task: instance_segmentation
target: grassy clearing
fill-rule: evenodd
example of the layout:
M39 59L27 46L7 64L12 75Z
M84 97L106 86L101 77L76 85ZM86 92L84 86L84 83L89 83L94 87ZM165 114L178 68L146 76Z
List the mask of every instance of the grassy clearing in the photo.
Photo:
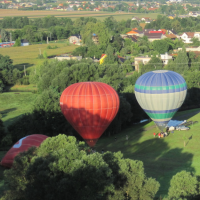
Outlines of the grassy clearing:
M9 88L9 91L12 92L30 92L37 91L37 89L36 85L31 84L29 85L14 85L13 87Z
M37 58L40 53L40 49L42 54L45 50L46 51L48 56L51 56L64 53L71 52L77 47L76 45L72 45L68 46L67 45L66 43L49 43L51 44L40 44L21 47L20 47L0 48L0 54L5 55L3 56L8 55L13 61L13 63L18 69L23 70L25 65L26 68L28 68L35 65L38 65L44 62L44 59L37 59ZM56 49L47 49L47 46L50 45L52 46L56 45L59 47Z
M37 96L37 94L33 94L32 92L8 92L0 94L0 114L2 115L2 119L4 123L5 127L7 127L19 118L21 115L31 111L33 104L33 103Z
M153 122L148 123L144 124L135 125L123 131L116 136L118 140L114 140L115 136L112 136L108 138L104 137L100 138L98 142L96 147L99 152L102 148L106 151L113 151L111 152L121 151L124 155L124 157L132 159L139 160L143 161L145 169L146 175L156 178L160 182L161 186L159 191L157 195L162 197L168 193L169 184L171 179L173 175L182 170L191 171L200 176L200 145L199 147L200 136L199 131L200 127L200 113L196 113L200 111L200 109L196 109L194 110L181 112L177 114L176 118L180 118L192 120L199 121L199 123L193 125L189 131L175 131L167 137L163 138L153 137L154 132L159 133ZM186 147L184 147L184 134L187 138L186 143ZM129 141L126 141L126 135L130 136L129 137Z

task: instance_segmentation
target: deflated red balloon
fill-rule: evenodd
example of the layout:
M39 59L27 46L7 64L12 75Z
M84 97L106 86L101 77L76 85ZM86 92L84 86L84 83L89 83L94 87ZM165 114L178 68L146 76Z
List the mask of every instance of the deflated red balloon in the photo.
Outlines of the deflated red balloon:
M60 99L60 104L62 113L69 122L74 128L91 147L95 145L97 141L115 117L119 109L119 97L115 90L110 86L104 83L96 82L81 82L72 85L66 88L63 92Z
M39 134L33 134L20 139L6 154L2 160L0 165L11 168L15 157L18 154L29 149L30 147L34 146L38 147L48 136L43 135Z

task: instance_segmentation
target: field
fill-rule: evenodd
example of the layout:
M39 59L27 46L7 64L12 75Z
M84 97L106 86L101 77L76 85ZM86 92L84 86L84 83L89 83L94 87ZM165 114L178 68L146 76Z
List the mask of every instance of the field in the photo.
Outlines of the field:
M45 11L47 10L41 11L24 11L13 9L1 9L0 15L0 19L2 19L4 17L26 16L29 18L39 18L52 15L56 17L68 17L72 19L73 20L77 18L84 17L94 17L98 19L99 20L103 20L108 17L111 16L113 16L116 20L120 21L123 19L125 20L130 19L134 16L141 17L149 17L153 19L155 19L156 18L158 14L156 13L145 14L143 13L136 13L114 12L116 13L110 12L105 12L99 11L101 12L89 11L74 11L70 12L62 11Z
M33 103L37 96L37 94L33 94L32 92L8 92L0 94L0 114L2 115L2 119L6 128L8 126L11 124L18 118L23 114L31 111ZM30 88L26 88L26 90L30 89L31 90L31 87L29 86ZM18 91L20 88L21 87L18 87ZM20 89L23 91L24 87L23 89Z
M123 131L119 134L108 138L104 137L100 138L98 142L96 148L100 153L103 148L105 152L106 151L113 151L111 152L121 151L124 155L125 159L126 158L143 161L146 174L151 177L156 178L160 182L161 186L159 191L157 195L163 197L168 193L171 177L182 170L194 172L196 175L200 175L200 145L199 147L200 136L199 132L200 128L200 123L192 125L190 131L175 131L168 136L164 138L154 138L153 134L154 132L158 133L158 130L155 126L153 122L145 124L135 125ZM196 121L200 121L200 109L195 109L197 110L186 111L178 113L175 118L180 119L190 119ZM186 136L186 147L184 147L184 136ZM126 135L130 136L127 142L126 140ZM115 140L115 136L118 138Z
M20 47L0 48L0 54L5 55L3 56L8 55L13 61L14 66L21 70L24 69L24 64L26 68L32 67L31 66L40 64L44 62L44 59L36 59L40 53L40 49L42 54L44 50L47 52L47 56L52 56L64 53L71 52L77 47L76 45L72 45L68 46L67 45L66 43L53 43L48 44L39 44ZM55 46L55 45L59 47L56 49L47 49L47 47L48 45Z

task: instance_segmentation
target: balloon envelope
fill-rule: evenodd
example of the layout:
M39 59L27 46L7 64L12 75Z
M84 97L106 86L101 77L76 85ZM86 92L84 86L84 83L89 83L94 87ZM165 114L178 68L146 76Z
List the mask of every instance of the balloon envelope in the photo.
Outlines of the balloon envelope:
M118 95L114 89L110 86L104 83L96 82L79 82L81 83L76 83L66 88L63 92L60 99L60 104L62 113L69 122L74 128L91 147L95 145L98 139L103 133L115 117L118 111L119 107L119 99Z
M7 167L11 168L13 164L14 159L16 155L24 151L29 150L27 149L33 146L40 146L40 145L48 136L43 135L39 134L33 134L20 139L6 154L3 158L1 162L1 165Z
M185 81L183 77L179 74L175 72L166 70L158 70L154 71L148 72L138 78L135 85L135 92L136 98L138 102L143 109L153 121L154 121L161 131L163 131L169 121L174 115L179 108L180 108L184 101L187 93L187 86Z

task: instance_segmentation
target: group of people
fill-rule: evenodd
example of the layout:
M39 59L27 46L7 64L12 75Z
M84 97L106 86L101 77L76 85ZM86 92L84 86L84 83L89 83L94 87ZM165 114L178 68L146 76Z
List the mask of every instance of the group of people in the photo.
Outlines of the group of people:
M154 137L156 137L156 135L158 135L159 139L160 137L164 137L168 136L168 133L166 132L161 132L157 134L156 133L154 131Z

